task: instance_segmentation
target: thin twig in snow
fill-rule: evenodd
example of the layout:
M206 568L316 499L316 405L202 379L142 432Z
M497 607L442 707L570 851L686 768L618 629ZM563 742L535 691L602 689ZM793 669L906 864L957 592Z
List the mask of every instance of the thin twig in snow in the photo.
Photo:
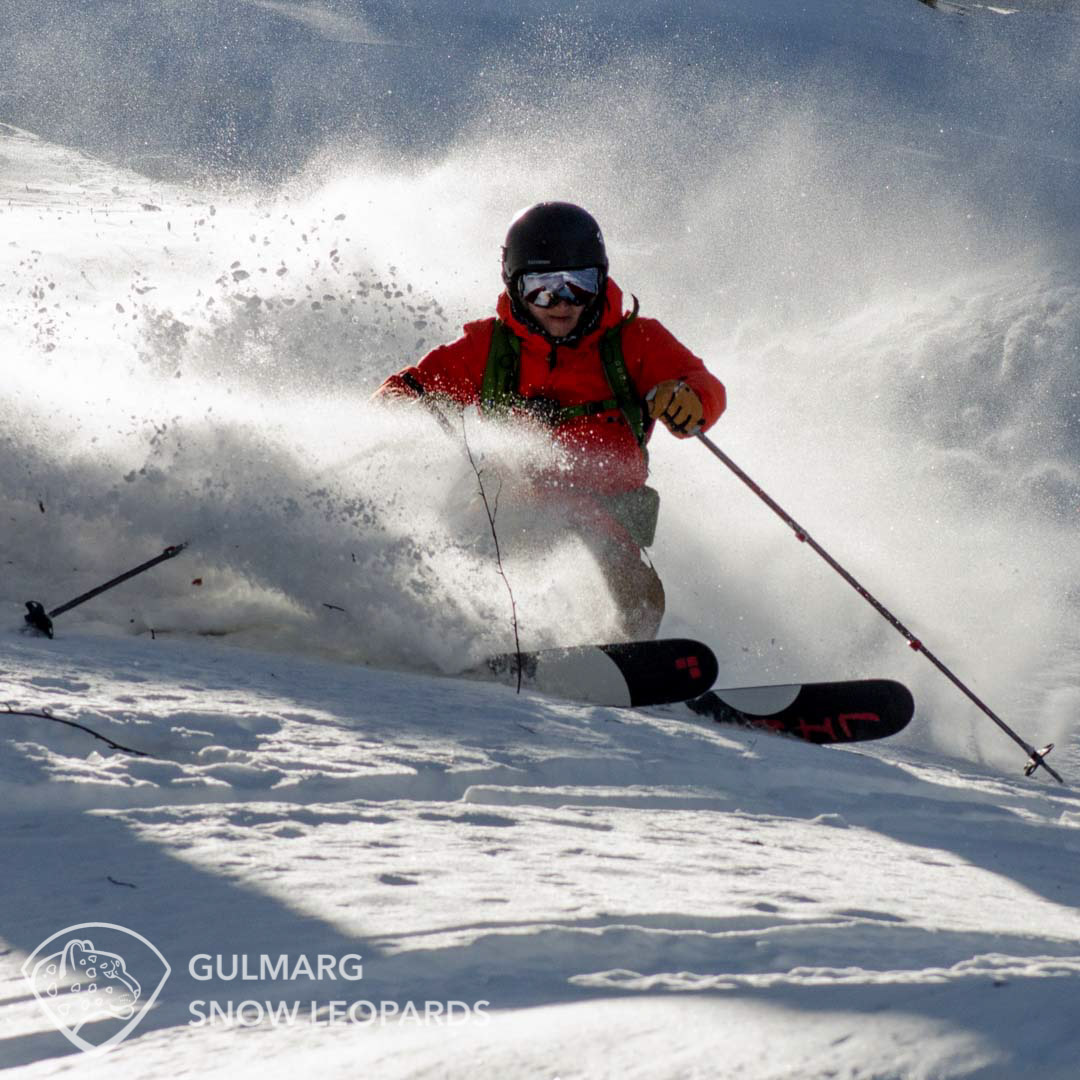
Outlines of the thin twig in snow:
M494 542L497 570L505 585L510 599L517 671L517 693L521 692L523 662L519 634L516 601L502 562L500 543L495 524L499 496L501 492L501 483L495 495L494 506L489 502L482 478L482 472L475 460L468 440L464 412L462 418L463 439L468 459L477 478L479 490Z
M81 730L106 743L112 748L132 755L150 757L148 753L122 745L86 726L73 721L57 717L47 712L17 710L6 704L3 712L8 715L45 719Z

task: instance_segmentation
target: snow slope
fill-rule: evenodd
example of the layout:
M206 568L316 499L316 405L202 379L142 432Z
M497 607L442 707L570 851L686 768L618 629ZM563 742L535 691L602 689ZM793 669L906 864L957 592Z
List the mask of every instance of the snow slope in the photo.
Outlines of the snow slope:
M28 1076L51 1075L67 1065L67 1045L42 1016L17 969L39 942L64 926L100 921L136 928L169 956L175 972L136 1036L104 1059L78 1063L85 1075L239 1075L320 1070L328 1075L597 1076L1070 1076L1075 1066L1076 1033L1068 1003L1078 971L1077 795L992 774L890 744L874 754L826 750L642 714L546 702L506 690L233 649L213 643L75 636L57 642L9 637L4 650L4 697L85 723L152 758L99 750L88 735L34 718L5 718L4 806L5 922L3 1062ZM259 955L362 955L363 982L195 979L186 965L200 955ZM352 1024L329 1021L330 1002L490 1002L490 1009L449 1026L406 1021ZM201 1025L211 1002L319 1003L321 1024Z
M0 611L0 704L75 721L148 756L131 755L49 719L0 714L0 1065L20 1075L287 1075L628 1077L1074 1077L1077 946L1077 665L1080 293L1076 286L1076 19L1062 6L842 2L820 9L797 3L697 5L663 19L648 5L595 9L574 23L553 9L537 38L518 6L472 5L452 21L441 7L183 4L142 25L125 10L12 4L0 92ZM701 636L720 654L726 685L871 674L904 679L920 708L904 736L859 750L825 750L646 712L585 708L444 678L509 640L507 607L459 443L364 404L381 377L486 309L498 287L493 253L515 208L547 195L587 201L605 224L617 279L707 358L732 391L717 440L1034 743L1055 740L1068 788L1018 776L1023 757L710 458L658 435L652 462L665 505L654 556L669 593L664 633ZM76 1056L31 995L21 966L49 935L81 923L116 923L146 936L173 966L154 1008L107 1057ZM510 564L527 645L604 637L611 606L585 553L555 530L545 551L512 553ZM60 618L54 642L18 633L25 599L53 606L184 539L184 555ZM230 957L363 956L363 979L227 979ZM494 485L543 447L482 428L471 415L464 430ZM199 50L224 18L253 30L234 65ZM520 53L544 72L523 83L491 61ZM508 485L499 527L511 542L523 525ZM199 1023L208 1006L247 1003L238 1021ZM226 183L236 172L287 176L273 187ZM199 955L224 956L225 972L200 979ZM256 1021L299 1001L295 1022ZM350 1003L391 1003L371 1022ZM344 123L361 100L369 128Z

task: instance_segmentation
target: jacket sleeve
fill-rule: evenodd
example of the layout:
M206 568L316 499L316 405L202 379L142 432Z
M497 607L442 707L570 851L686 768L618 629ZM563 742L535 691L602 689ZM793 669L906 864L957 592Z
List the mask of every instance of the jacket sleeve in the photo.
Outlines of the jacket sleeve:
M682 380L697 393L704 407L703 430L713 425L726 409L726 392L722 382L708 371L703 361L683 345L657 320L639 316L624 329L624 350L630 375L642 397L658 383L672 379Z
M451 399L463 406L475 404L479 399L495 319L488 319L466 324L463 336L453 343L436 347L428 353L415 365L409 366L388 377L375 392L373 398L382 399L417 397L425 393L440 395Z

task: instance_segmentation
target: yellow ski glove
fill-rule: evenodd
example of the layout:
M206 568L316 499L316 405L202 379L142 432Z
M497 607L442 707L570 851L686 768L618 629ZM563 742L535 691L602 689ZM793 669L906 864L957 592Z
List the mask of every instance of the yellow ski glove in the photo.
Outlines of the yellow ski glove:
M700 430L703 418L703 405L697 393L681 380L664 380L654 387L645 395L650 418L663 422L676 437L685 438L695 435Z

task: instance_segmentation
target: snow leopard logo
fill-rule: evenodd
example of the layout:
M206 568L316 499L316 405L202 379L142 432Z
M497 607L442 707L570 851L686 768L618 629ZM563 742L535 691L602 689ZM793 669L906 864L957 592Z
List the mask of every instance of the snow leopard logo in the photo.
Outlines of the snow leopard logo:
M23 966L23 972L49 1017L69 1040L81 1050L94 1050L116 1045L125 1038L151 1007L171 971L163 955L145 938L123 927L100 923L69 927L43 942ZM155 968L163 968L152 994L147 997L139 980L131 970L144 970L152 975ZM80 1033L88 1023L102 1041L92 1041ZM93 940L76 932L95 929Z
M52 1001L52 1010L64 1020L66 1026L76 1033L87 1020L105 1013L127 1020L135 1013L135 1004L142 993L139 983L127 973L123 956L95 949L92 940L67 940L61 952L45 957L34 967L31 979L37 993L46 995Z

